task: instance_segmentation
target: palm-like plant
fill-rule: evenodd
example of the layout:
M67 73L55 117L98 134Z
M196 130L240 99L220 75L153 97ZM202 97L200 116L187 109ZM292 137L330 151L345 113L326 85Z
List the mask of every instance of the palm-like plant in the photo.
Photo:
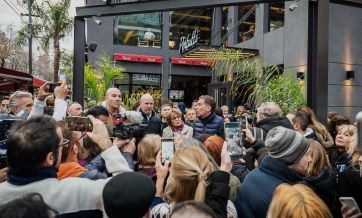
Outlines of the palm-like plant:
M54 81L58 81L58 76L61 53L60 48L60 40L64 38L71 31L73 27L73 19L69 17L69 12L70 4L71 0L57 0L59 1L44 0L39 3L33 0L27 0L33 2L31 6L34 14L38 16L34 17L34 22L32 31L34 38L39 38L41 45L46 52L48 52L50 46L52 45L54 54L54 63L53 67L54 73ZM24 25L19 31L17 35L17 42L22 45L25 45L27 42L27 37L28 27L25 23ZM21 3L19 0L19 4L25 4Z
M84 69L85 79L85 95L87 98L87 102L93 101L97 103L101 102L105 97L106 92L112 85L114 79L122 79L122 73L124 72L124 68L118 66L114 66L110 58L104 53L103 53L101 57L99 62L97 62L99 69L98 71L93 67L87 64Z
M284 112L284 114L305 104L305 99L303 93L303 85L300 81L295 79L290 73L283 73L284 70L275 65L267 66L251 56L244 53L240 50L222 48L218 50L214 50L209 59L213 64L213 70L219 78L223 77L225 81L232 81L232 94L234 98L241 98L242 101L250 103L255 106L259 106L262 102L273 101L279 104Z

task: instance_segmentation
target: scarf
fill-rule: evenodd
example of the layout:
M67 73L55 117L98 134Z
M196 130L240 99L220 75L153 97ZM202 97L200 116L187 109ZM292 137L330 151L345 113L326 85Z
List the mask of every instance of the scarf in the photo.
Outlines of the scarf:
M176 127L171 127L173 133L174 132L181 132L183 130L184 126L184 122L182 121L180 126Z
M25 185L42 180L50 178L56 178L57 171L57 167L47 167L45 168L40 168L28 173L24 173L23 175L18 175L10 168L7 176L8 178L7 180L10 184L19 186L21 185Z
M83 173L87 170L86 169L76 162L69 162L67 163L62 163L59 165L59 169L57 175L58 180L61 180L70 177L78 177Z

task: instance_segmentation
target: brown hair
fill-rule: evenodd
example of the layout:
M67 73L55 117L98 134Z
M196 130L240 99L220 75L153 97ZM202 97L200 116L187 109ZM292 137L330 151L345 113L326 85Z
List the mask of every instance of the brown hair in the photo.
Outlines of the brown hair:
M199 98L199 100L202 99L204 100L205 104L209 105L211 108L211 114L215 112L216 104L216 103L213 97L208 95L201 95Z
M161 147L161 138L159 135L153 134L146 134L148 135L144 136L138 145L138 150L137 148L138 156L138 160L140 165L143 166L154 166L156 162L156 157Z
M206 181L208 177L214 170L212 165L204 151L198 147L194 146L192 147L182 147L178 150L177 150L173 159L170 171L170 175L166 187L166 195L168 199L177 203L182 202L188 200L194 200L200 202L204 202L205 198L206 186Z
M320 133L323 138L324 141L328 141L328 137L329 133L327 129L323 124L319 122L313 110L310 108L306 106L304 106L298 110L305 112L303 113L306 113L307 117L308 118L310 127L316 132Z
M309 188L306 186L301 184L297 184L292 186L287 184L280 184L276 189L274 193L273 198L268 210L267 218L273 218L277 217L286 218L307 218L311 217L326 218L332 218L332 215L325 203Z
M66 122L63 120L56 122L58 128L59 127L61 129L62 133L64 139L68 139L69 141L69 143L67 147L62 147L61 163L67 162L66 161L70 153L73 149L73 148L75 141L72 136L72 133L68 127Z
M332 168L328 158L328 156L323 146L318 142L314 140L310 140L310 148L312 160L309 164L308 167L307 171L308 175L312 177L320 175L323 169L328 168L326 169L331 170Z
M180 109L176 108L172 108L169 113L167 117L167 122L169 126L172 126L172 122L171 122L174 117L178 115L179 116L182 118L182 111L181 113Z
M290 114L294 116L292 119L292 123L293 125L295 124L299 124L302 131L305 131L307 128L309 124L309 121L306 113L302 111L293 111L288 114Z

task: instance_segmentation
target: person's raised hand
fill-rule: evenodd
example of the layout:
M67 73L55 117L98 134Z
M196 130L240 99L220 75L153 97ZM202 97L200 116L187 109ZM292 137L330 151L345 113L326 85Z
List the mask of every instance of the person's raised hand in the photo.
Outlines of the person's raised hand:
M108 149L111 145L112 147L112 143L109 137L107 128L103 122L95 118L91 115L88 115L88 117L91 121L93 126L93 130L94 131L85 133L96 143L104 150Z
M67 85L66 86L66 81L61 81L61 85L56 87L55 86L54 93L55 98L61 99L65 100L65 99L68 94Z
M169 162L166 162L164 166L162 163L161 158L161 152L159 152L156 158L156 162L155 164L157 180L156 181L156 196L162 196L163 194L163 190L164 182L166 178L169 171Z
M37 99L40 101L44 101L46 98L47 97L53 94L51 93L49 93L49 89L50 83L48 82L46 83L45 83L41 86L40 87L37 95Z
M227 172L230 172L232 168L232 162L230 157L227 151L227 142L225 141L223 145L221 155L221 159L220 170Z
M255 139L250 130L251 129L246 128L244 129L242 129L242 130L245 135L245 140L249 142L251 144L253 144L255 141Z
M359 212L357 208L350 208L345 204L342 203L341 214L342 212L342 217L345 218L362 218L362 214Z
M124 144L122 148L122 152L127 152L133 155L136 149L135 143L136 139L134 138L132 138L128 143Z

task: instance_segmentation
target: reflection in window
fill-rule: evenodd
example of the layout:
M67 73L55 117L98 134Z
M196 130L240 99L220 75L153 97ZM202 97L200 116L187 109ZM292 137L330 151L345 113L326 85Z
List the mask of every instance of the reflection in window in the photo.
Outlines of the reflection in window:
M244 21L244 22L239 25L239 42L243 42L248 40L255 37L255 9ZM252 9L254 5L250 4L251 5L247 5L239 6L239 16L238 14L239 20L247 13Z
M114 43L116 44L137 46L144 47L150 47L161 48L162 24L162 13L157 12L155 13L147 13L141 14L123 15L117 16L115 20L114 33Z
M269 6L269 31L272 31L284 26L284 12L285 14L284 7L284 2L280 3L270 3Z
M132 73L124 73L121 80L115 80L115 84L118 86L122 93L122 94L126 94L135 93L144 90L159 90L160 88L161 79L161 75L157 74Z
M221 19L222 17L221 26L221 38L227 34L228 28L228 23L229 25L228 18L228 7L223 7L222 10Z
M204 45L208 44L210 40L211 30L211 19L212 9L190 9L188 10L175 11L171 12L171 20L169 37L169 45L170 49L179 49L180 37L184 36L191 35L194 30L199 30L199 39L198 43Z

